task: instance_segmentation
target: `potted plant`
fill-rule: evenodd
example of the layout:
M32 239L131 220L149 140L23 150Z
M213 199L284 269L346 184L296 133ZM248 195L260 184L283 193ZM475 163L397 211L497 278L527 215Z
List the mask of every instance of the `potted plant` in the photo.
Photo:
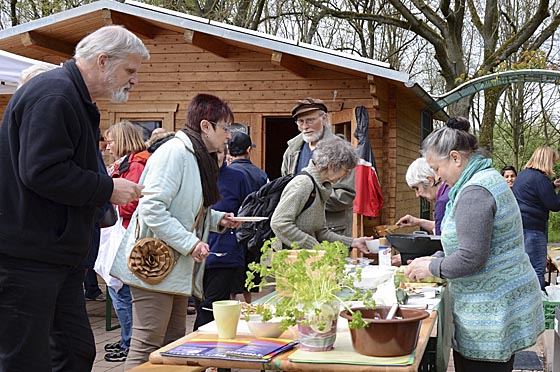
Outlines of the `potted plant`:
M375 308L371 290L363 291L352 288L355 277L344 274L348 248L340 242L323 242L313 250L297 250L297 245L293 246L294 250L273 251L272 239L263 244L261 262L250 264L246 285L249 290L255 286L254 281L256 274L263 278L259 286L276 285L276 294L267 301L273 304L275 316L282 318L282 329L286 329L290 326L297 325L300 337L300 348L312 351L330 350L336 338L336 325L341 305L352 314L351 324L355 327L362 327L366 325L359 313L352 311L345 301L362 301L367 308Z

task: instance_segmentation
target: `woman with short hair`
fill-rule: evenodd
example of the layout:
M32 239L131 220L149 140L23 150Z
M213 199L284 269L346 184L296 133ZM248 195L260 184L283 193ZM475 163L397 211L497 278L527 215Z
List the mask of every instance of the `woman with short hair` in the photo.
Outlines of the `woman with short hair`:
M440 181L424 157L415 160L409 167L406 174L406 181L410 188L414 190L417 198L422 197L431 202L435 202L434 209L434 221L419 218L409 215L407 215L399 219L396 224L401 227L410 227L419 226L425 230L440 236L441 232L440 228L445 212L446 204L449 199L448 194L450 187L445 183Z
M313 152L312 159L307 166L286 185L271 220L271 227L277 239L283 244L290 248L294 242L302 249L312 249L325 240L330 242L339 241L350 247L359 248L362 252L369 253L365 241L372 238L363 237L355 238L339 235L329 230L326 225L325 212L325 205L330 195L332 185L347 177L356 166L358 161L358 156L356 151L349 142L338 137L334 136L318 142ZM305 206L312 197L312 202L306 209Z
M111 271L112 275L131 287L133 309L132 340L124 370L128 370L147 361L150 353L186 334L187 302L189 295L201 299L203 295L204 260L209 256L208 238L210 231L223 232L226 227L238 227L239 223L233 221L233 213L217 212L210 207L220 199L217 183L218 178L217 151L225 146L230 136L229 127L233 121L233 114L227 103L218 97L206 94L198 94L192 100L188 108L185 127L150 156L140 181L151 194L142 198L119 248ZM160 239L173 249L176 261L169 274L158 284L150 284L138 278L128 267L127 260L136 241L148 237Z

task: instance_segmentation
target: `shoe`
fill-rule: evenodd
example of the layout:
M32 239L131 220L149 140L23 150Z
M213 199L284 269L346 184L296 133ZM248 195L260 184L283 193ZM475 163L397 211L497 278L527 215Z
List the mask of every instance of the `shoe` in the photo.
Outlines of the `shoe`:
M128 354L129 349L122 349L124 350L112 352L105 354L104 359L109 362L122 362L126 361Z
M87 297L85 297L85 300L88 301L92 301L105 302L106 300L106 296L102 293L97 296L93 298Z
M188 315L192 315L196 314L196 308L193 306L188 306L187 309L187 313Z
M105 344L104 349L105 351L109 352L113 352L120 351L124 350L119 341L116 342L107 344Z

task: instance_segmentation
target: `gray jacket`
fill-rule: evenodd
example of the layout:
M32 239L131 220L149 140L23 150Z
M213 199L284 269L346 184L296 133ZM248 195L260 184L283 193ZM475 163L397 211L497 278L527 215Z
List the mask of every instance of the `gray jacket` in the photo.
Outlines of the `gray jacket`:
M333 185L331 193L325 205L327 227L332 231L338 234L348 236L352 236L353 209L353 204L356 193L354 169L348 177ZM281 171L282 176L296 173L299 156L304 142L302 133L293 138L287 142L288 146L283 156ZM325 126L323 139L333 135L329 128Z

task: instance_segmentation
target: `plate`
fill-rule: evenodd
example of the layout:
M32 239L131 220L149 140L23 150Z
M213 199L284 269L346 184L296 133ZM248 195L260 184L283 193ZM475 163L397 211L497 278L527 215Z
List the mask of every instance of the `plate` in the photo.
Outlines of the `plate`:
M243 222L255 222L262 221L268 219L268 217L250 217L246 216L248 217L235 217L231 218L232 221Z

